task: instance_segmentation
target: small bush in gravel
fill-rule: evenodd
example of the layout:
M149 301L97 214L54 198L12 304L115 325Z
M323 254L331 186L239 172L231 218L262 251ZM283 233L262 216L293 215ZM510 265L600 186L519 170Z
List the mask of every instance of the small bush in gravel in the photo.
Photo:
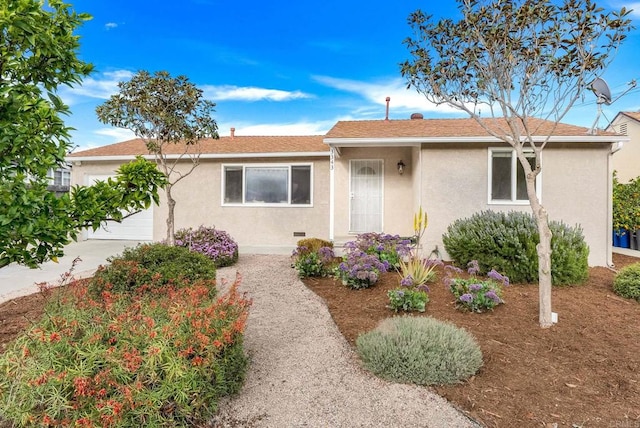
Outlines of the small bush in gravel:
M448 323L428 317L417 317L405 316L386 319L373 331L360 335L356 341L357 351L366 368L381 378L402 383L412 383L423 385L453 384L461 381L475 374L482 365L482 354L479 346L473 337L465 330Z
M539 234L532 214L519 212L503 212L483 211L468 218L459 219L450 224L442 238L446 251L458 267L464 267L473 260L478 260L481 274L494 269L508 276L513 283L533 283L538 281L538 259L536 247L539 242ZM554 285L582 284L588 277L588 258L589 250L580 227L570 227L561 222L551 221L549 225L553 235L551 245L552 281Z
M191 250L202 254L211 259L217 268L234 265L238 259L238 245L227 232L210 227L201 226L195 230L191 228L178 230L175 234L175 240L176 246L185 247Z
M640 302L640 263L634 263L623 268L616 274L613 285L614 292L619 295L626 298L634 299Z
M168 246L160 243L138 245L137 247L125 249L122 255L110 258L110 264L106 266L101 266L89 282L89 289L93 295L99 295L102 291L107 290L114 292L130 292L138 288L152 284L159 285L165 285L171 283L176 285L189 284L195 281L216 279L216 268L212 261L202 254L192 252L185 248Z

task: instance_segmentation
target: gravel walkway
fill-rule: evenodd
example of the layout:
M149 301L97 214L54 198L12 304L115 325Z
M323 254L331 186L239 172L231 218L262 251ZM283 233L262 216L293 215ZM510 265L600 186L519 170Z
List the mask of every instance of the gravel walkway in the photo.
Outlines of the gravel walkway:
M335 325L323 300L303 285L290 265L290 257L269 255L241 255L238 263L232 267L218 270L218 279L232 281L237 270L243 275L241 290L246 291L253 300L245 336L245 348L251 360L244 387L238 395L221 403L219 416L212 422L215 427L366 427L479 427L428 388L386 382L375 377L361 368L357 357Z

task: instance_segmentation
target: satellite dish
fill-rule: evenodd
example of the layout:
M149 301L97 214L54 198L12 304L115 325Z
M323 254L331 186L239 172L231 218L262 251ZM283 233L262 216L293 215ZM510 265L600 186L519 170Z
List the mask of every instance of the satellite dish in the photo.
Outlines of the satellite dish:
M629 87L625 91L614 99L612 99L610 88L603 78L596 78L591 84L589 88L593 91L597 98L598 112L595 120L589 132L592 135L596 134L597 126L600 117L602 113L602 104L610 105L627 93L632 89L636 87L636 81L634 80L628 83Z
M596 78L591 85L591 89L597 97L597 103L600 104L605 103L603 104L610 105L612 102L611 92L607 83L601 78Z

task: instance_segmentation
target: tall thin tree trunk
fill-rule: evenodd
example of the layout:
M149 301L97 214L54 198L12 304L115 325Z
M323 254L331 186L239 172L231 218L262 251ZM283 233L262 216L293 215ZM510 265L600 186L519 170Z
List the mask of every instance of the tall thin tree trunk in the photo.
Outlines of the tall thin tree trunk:
M551 242L552 234L549 226L548 215L543 206L539 205L533 213L537 223L540 239L537 249L539 267L538 271L539 277L539 323L542 328L547 328L552 326L552 316L551 293L552 286L551 265Z
M548 328L553 325L552 318L551 291L552 287L551 264L551 242L552 234L549 225L548 213L538 199L535 189L535 178L533 174L527 174L526 184L530 203L539 234L540 240L536 247L538 256L539 312L539 323L542 328Z
M168 209L168 213L166 222L167 226L167 234L166 241L169 246L175 246L175 223L174 216L176 201L173 199L171 191L172 189L172 185L168 184L165 189L166 193Z

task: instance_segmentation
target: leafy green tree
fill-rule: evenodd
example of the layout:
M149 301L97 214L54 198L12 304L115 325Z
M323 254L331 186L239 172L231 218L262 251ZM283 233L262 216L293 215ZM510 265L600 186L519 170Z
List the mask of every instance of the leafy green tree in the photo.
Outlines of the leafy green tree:
M171 77L167 71L159 71L152 75L146 71L139 71L129 82L119 82L120 93L112 96L103 104L96 109L99 119L104 123L133 131L136 136L143 139L149 152L153 154L159 167L169 179L165 189L168 207L166 240L169 245L175 245L175 221L174 216L176 202L172 194L173 186L192 173L199 164L201 149L200 141L205 138L218 138L217 123L212 117L216 103L203 99L203 92L189 81L186 76Z
M540 235L538 248L540 304L539 320L542 327L551 327L551 236L547 212L536 195L535 182L542 169L541 153L558 124L591 83L610 63L616 50L632 27L627 9L607 13L590 0L566 0L560 1L538 0L457 0L462 17L459 21L444 18L438 21L418 10L410 15L408 21L415 35L404 40L412 58L401 64L401 72L407 79L409 87L413 87L431 102L450 105L470 115L493 137L513 147L526 176L526 189ZM530 163L526 155L527 151L535 153L535 162ZM534 141L533 136L547 136L541 141Z
M91 188L74 188L72 192L59 198L47 190L49 183L48 172L61 166L70 147L69 132L61 117L69 112L68 108L57 95L58 86L78 84L92 70L92 66L77 59L79 37L73 33L90 16L74 12L69 5L57 0L42 1L32 0L2 0L0 10L0 268L14 262L33 267L63 254L63 246L75 238L82 227L98 227L103 220L123 218L120 209L140 209L158 198L157 187L163 185L165 178L152 164L142 161L121 168L121 175L110 183L103 183Z

